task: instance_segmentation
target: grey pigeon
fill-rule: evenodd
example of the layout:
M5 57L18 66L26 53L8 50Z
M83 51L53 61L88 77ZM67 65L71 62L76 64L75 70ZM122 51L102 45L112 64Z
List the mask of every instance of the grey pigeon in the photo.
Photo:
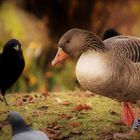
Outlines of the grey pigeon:
M49 139L46 134L41 131L33 130L28 126L18 112L14 111L12 111L8 113L8 117L7 118L10 124L11 124L12 132L12 140L49 140Z

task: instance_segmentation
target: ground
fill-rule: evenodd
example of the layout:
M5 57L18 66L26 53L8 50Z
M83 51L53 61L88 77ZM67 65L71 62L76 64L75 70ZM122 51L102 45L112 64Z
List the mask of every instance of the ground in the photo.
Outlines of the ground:
M21 114L25 119L26 121L32 128L41 130L45 132L49 136L51 140L112 140L112 137L115 132L126 132L130 129L124 126L125 125L114 123L120 120L120 114L121 106L119 102L103 97L91 94L87 92L77 90L75 91L66 92L44 93L40 93L16 94L18 93L12 94L7 94L6 97L10 105L6 106L3 102L0 102L0 140L9 140L11 137L11 130L9 124L2 123L6 116L8 110L15 110L21 113Z

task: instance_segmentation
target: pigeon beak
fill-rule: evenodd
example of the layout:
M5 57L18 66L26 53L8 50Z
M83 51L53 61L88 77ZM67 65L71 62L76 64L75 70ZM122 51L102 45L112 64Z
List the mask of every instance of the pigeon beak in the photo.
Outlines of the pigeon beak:
M56 65L57 63L61 62L67 58L68 56L68 54L64 52L62 48L59 47L56 55L53 61L52 62L52 66Z

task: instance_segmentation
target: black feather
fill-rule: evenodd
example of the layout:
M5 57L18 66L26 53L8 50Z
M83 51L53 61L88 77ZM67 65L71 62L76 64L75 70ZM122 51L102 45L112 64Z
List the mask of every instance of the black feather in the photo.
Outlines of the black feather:
M8 41L5 45L3 51L0 55L0 86L1 94L2 94L4 99L7 105L7 102L5 98L5 94L6 90L12 86L16 81L19 77L23 71L25 64L25 63L21 47L21 43L17 40L16 39L12 39Z
M103 39L103 40L116 36L120 35L120 33L115 30L116 29L111 28L109 29L108 29L104 32Z

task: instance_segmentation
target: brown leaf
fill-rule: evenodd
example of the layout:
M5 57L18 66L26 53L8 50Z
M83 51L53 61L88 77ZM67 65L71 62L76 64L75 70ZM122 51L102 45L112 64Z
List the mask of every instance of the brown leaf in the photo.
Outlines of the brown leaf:
M76 127L80 126L80 123L78 121L74 121L70 123L71 126L75 128Z
M40 107L36 108L39 110L47 110L49 106L42 106Z
M55 123L55 122L51 124L50 123L49 127L44 128L40 129L49 136L48 137L53 139L54 140L62 139L61 138L61 131L60 130L61 126Z
M88 110L92 109L92 107L86 104L77 104L79 105L75 106L73 110L76 111Z
M50 94L46 91L42 92L41 91L42 96L46 97Z
M16 100L17 100L15 104L13 105L17 106L21 106L29 103L33 103L38 102L46 99L45 98L43 95L36 94L34 95L29 94L29 95L22 96L17 98Z
M60 119L70 119L74 117L73 115L69 115L64 113L60 114L59 113Z
M0 122L0 129L1 131L3 127L9 124L9 123L6 119L1 121Z
M35 110L32 114L32 117L36 117L37 115L37 117L46 115L45 111L36 110L36 112Z
M70 105L72 103L69 101L66 101L62 102L62 105Z

